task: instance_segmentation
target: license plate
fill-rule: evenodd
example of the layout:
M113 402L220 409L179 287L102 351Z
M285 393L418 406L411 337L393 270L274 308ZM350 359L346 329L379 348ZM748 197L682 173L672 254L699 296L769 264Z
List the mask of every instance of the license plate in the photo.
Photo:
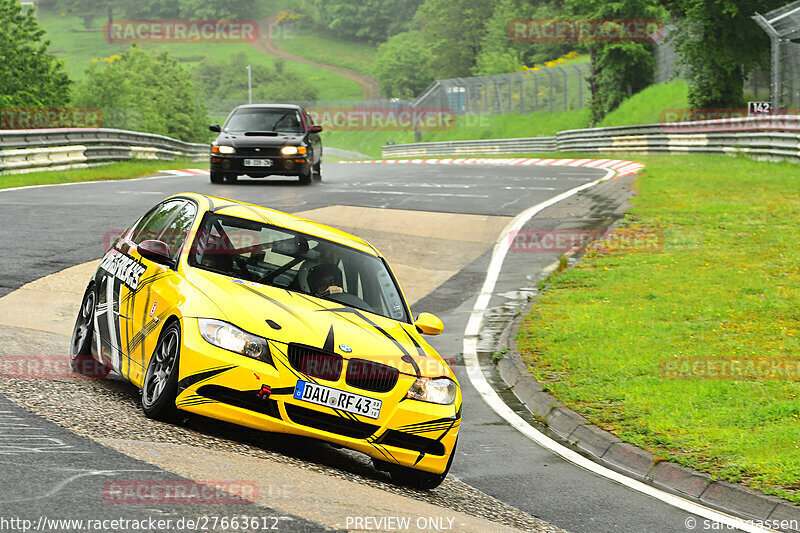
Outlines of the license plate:
M273 162L271 159L244 159L244 165L247 166L264 167L268 167L272 166Z
M316 384L298 380L293 397L299 400L330 407L369 418L378 419L383 401Z

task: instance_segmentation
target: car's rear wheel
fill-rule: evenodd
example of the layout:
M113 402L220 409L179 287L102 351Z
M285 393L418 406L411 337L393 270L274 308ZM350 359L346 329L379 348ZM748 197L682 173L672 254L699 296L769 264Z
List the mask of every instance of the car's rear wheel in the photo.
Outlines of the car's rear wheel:
M181 341L181 334L180 325L176 320L166 325L162 332L146 372L142 388L142 407L145 415L151 418L159 420L169 420L177 411L175 401L177 393L178 369Z
M373 464L377 470L388 472L395 483L420 490L430 490L439 486L447 476L451 467L456 450L457 443L456 441L445 469L441 474L436 474L399 465L373 458Z
M224 182L224 175L220 172L216 171L210 171L210 179L211 183L218 184L220 184Z
M101 378L105 377L110 373L110 369L93 358L91 345L94 331L95 293L93 284L87 288L80 307L74 328L70 346L70 366L76 372L84 375Z

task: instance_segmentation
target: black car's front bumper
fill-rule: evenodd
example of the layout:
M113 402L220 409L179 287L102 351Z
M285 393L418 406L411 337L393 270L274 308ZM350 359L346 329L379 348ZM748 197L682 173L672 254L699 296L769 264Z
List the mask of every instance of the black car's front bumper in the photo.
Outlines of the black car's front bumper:
M210 160L210 168L212 172L219 172L228 175L246 175L255 178L273 175L298 176L308 174L310 170L310 161L306 155L294 155L290 156L278 155L260 156L232 154L212 154ZM244 164L246 159L268 160L272 162L270 166L253 166Z

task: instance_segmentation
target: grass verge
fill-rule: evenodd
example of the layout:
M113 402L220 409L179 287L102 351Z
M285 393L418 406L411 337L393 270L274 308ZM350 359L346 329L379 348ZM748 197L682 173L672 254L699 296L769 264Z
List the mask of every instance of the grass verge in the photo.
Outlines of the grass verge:
M43 171L19 174L0 174L0 189L26 186L107 180L121 180L142 177L162 170L192 168L207 168L208 162L196 162L189 160L159 161L148 160L132 160L94 167L79 169L73 169L58 171Z
M797 221L800 216L800 184L797 180L797 166L790 163L762 163L742 158L709 155L630 156L647 164L626 223L628 232L645 230L661 232L663 245L660 250L621 252L601 249L589 252L581 263L557 278L526 318L518 336L519 347L534 376L559 399L592 422L664 459L800 503L800 317L800 276ZM725 373L723 364L739 359L755 361L759 372L751 378Z

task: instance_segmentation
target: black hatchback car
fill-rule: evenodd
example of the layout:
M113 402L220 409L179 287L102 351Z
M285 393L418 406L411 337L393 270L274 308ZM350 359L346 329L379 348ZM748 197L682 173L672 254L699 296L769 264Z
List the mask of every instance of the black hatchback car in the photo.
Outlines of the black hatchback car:
M321 168L322 146L319 134L322 130L321 126L313 124L311 116L300 106L285 104L252 104L235 107L221 128L219 124L212 124L208 129L219 134L212 144L210 159L210 178L212 183L235 182L240 175L246 175L252 178L260 178L272 175L298 176L301 184L309 184L314 179L321 179Z

